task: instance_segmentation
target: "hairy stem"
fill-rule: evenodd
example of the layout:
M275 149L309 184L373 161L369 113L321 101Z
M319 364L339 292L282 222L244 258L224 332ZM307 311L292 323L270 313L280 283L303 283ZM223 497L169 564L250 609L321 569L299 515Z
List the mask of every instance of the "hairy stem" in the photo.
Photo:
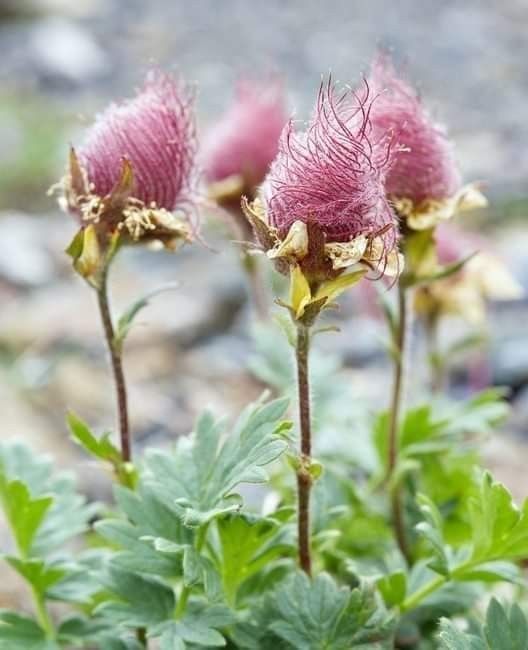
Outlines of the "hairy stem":
M390 480L393 476L398 459L400 416L403 402L406 365L406 349L408 329L410 325L408 311L408 299L407 290L399 283L398 288L398 325L394 345L394 375L391 399L388 438L388 454L387 479ZM401 491L397 481L392 488L391 502L392 516L396 539L401 552L409 564L411 557L407 537Z
M298 530L299 562L301 567L307 574L311 576L310 509L310 496L312 481L310 473L311 453L311 425L309 375L309 365L308 360L309 356L310 334L309 328L298 322L297 329L296 356L298 387L298 399L301 447L301 454L299 468L297 472L298 504Z
M108 291L108 275L109 265L107 264L101 275L99 288L97 288L98 304L103 326L104 334L109 353L115 386L117 406L118 424L122 457L125 462L131 461L131 449L126 386L122 363L121 353L115 342L115 333L109 304Z

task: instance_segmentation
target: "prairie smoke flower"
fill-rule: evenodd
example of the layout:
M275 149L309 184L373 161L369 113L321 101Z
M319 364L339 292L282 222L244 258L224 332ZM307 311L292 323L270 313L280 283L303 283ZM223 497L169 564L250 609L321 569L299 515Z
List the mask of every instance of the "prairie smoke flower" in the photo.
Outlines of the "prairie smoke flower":
M144 87L134 98L119 104L111 104L96 120L79 151L71 150L69 169L61 184L63 205L73 212L79 215L83 229L93 225L100 241L119 232L125 241L158 241L168 248L174 248L176 244L189 238L190 230L186 217L193 200L196 150L193 99L181 83L159 71L153 71L147 77Z
M483 325L485 318L487 301L519 299L523 293L522 288L499 257L490 250L490 243L482 237L462 231L454 226L444 224L436 229L435 236L438 263L443 267L456 263L473 254L457 273L422 287L417 288L415 296L415 307L418 314L429 320L448 315L457 315L476 325Z
M405 80L398 76L389 58L382 54L377 57L372 66L369 84L378 96L372 105L371 116L373 134L392 132L394 139L402 146L395 152L394 161L387 174L386 190L399 215L406 219L406 223L411 229L420 230L427 229L451 217L454 213L485 206L486 200L475 185L463 186L455 159L453 146L446 133L444 127L434 121L415 91Z
M370 269L379 275L395 276L401 271L402 261L397 249L398 233L395 217L385 195L384 182L391 158L391 140L385 136L372 143L367 134L370 130L368 93L363 99L348 91L339 94L330 81L321 85L314 114L304 131L297 130L291 120L284 128L280 140L278 154L256 200L250 205L245 199L242 204L260 245L274 261L278 270L291 275L291 309L296 319L305 318L308 323L342 291L356 282ZM345 269L359 264L359 270L339 277Z
M368 139L370 100L346 91L338 95L330 81L321 85L314 115L304 131L297 131L292 120L284 127L279 144L279 152L251 210L246 210L260 242L270 257L278 261L282 271L291 263L297 263L305 273L320 279L337 276L346 268L360 262L382 274L395 275L401 263L397 251L397 224L385 194L384 183L391 159L391 142L382 136L374 143Z
M209 133L203 146L203 163L205 176L211 187L211 192L215 197L236 194L238 201L242 193L254 197L256 189L263 181L278 151L278 141L287 118L282 84L278 81L260 83L250 80L241 80L238 84L234 101L227 111Z

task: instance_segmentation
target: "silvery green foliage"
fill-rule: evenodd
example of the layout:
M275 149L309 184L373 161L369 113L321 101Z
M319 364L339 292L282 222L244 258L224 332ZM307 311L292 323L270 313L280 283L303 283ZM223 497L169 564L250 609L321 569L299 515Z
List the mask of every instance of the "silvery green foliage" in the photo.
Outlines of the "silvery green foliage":
M367 462L351 460L352 452L340 454L315 441L325 473L315 482L313 505L315 574L312 580L296 569L296 532L292 468L282 460L292 437L287 400L259 401L247 407L233 425L204 412L191 435L180 438L169 450L148 450L132 472L124 466L108 435L97 436L77 416L68 416L73 438L90 454L113 469L123 484L115 486L112 509L88 503L76 490L73 479L17 443L0 446L0 500L12 536L3 560L27 583L34 602L33 613L0 611L0 650L56 650L74 647L107 650L142 650L145 642L165 650L226 647L253 650L386 649L397 647L454 650L520 650L527 645L528 628L522 604L511 607L492 600L483 622L478 605L498 583L514 584L524 595L524 583L518 562L528 557L528 506L517 508L506 488L480 469L475 436L505 415L505 407L498 393L486 392L464 404L412 407L402 420L398 477L405 487L405 516L413 551L413 566L408 567L396 550L383 481L386 414L363 418L364 442L370 446ZM321 389L317 410L319 438L333 428L346 449L351 432L344 420L330 414L347 394L329 395L324 380L333 374L338 386L344 383L323 361L313 369ZM260 484L259 494L267 493L265 515L257 502L251 508L243 503L249 484ZM59 615L52 605L62 603Z

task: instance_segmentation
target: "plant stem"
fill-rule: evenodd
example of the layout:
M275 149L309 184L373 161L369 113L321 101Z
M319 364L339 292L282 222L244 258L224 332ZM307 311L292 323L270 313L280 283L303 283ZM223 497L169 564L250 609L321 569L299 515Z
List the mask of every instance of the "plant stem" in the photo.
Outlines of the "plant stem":
M309 371L308 360L309 356L310 334L310 328L298 322L297 327L296 357L298 388L298 400L301 443L301 455L299 467L297 471L298 505L298 528L299 562L301 567L307 574L311 576L310 520L310 496L312 481L309 469L311 461L311 427L310 404Z
M55 637L55 629L46 607L43 595L33 586L30 587L34 598L35 607L37 618L41 627L44 631L47 639L52 641Z
M400 611L403 613L411 610L416 607L431 594L445 584L450 579L455 580L469 570L479 564L478 562L468 560L452 570L451 571L449 576L438 575L406 599L404 601L400 607Z
M424 324L428 353L430 373L430 384L432 393L436 395L441 392L445 384L445 367L440 356L438 346L438 316L434 315L425 319Z
M185 612L191 591L191 587L187 585L184 585L177 603L175 611L175 619L182 618ZM206 538L208 527L208 522L198 529L195 540L195 549L199 554L203 548Z
M138 628L136 631L136 637L138 641L144 648L148 648L147 632L146 628Z
M442 586L448 579L444 576L438 576L432 580L407 598L402 604L400 608L401 613L406 612L415 608L426 598L432 593Z
M406 356L407 330L410 325L408 315L408 299L407 290L399 283L398 288L398 325L394 345L395 349L394 362L394 376L391 400L388 439L388 453L387 476L388 481L393 477L398 459L400 415L403 401L406 364ZM408 544L401 493L399 485L397 481L392 488L391 503L392 515L395 532L396 540L402 554L409 564L411 560L411 555Z
M98 304L101 316L105 338L110 356L111 365L113 374L116 393L118 421L122 457L124 462L131 462L131 450L126 386L122 363L121 353L115 343L115 333L109 304L108 293L108 276L109 264L107 264L102 271L100 279L100 283L97 289Z

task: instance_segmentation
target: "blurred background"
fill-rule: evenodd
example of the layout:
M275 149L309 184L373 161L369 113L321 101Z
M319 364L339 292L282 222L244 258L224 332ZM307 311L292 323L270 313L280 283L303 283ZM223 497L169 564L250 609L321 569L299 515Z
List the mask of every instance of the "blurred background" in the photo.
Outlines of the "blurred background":
M62 175L69 143L80 143L83 129L110 100L131 96L152 63L181 73L198 91L197 108L202 132L230 102L237 78L275 73L283 76L291 110L300 117L308 116L322 74L331 71L335 78L354 85L380 45L393 49L394 57L420 89L434 114L449 126L466 181L483 180L491 207L465 220L468 228L488 231L494 248L524 288L528 289L528 80L527 53L528 4L527 0L360 1L270 0L263 4L241 0L149 0L0 0L0 439L16 437L51 452L61 466L78 465L85 490L99 498L108 482L93 480L92 467L68 439L63 413L70 407L99 431L113 426L113 396L93 293L72 272L64 250L75 230L71 218L61 213L45 191ZM181 287L154 300L127 341L125 362L130 388L131 416L136 444L160 444L190 430L196 412L208 405L227 415L261 392L263 385L247 367L261 368L250 331L252 318L236 246L230 242L230 228L212 216L204 224L204 236L212 250L200 244L174 255L134 250L122 254L113 274L112 288L117 312L144 292L176 279ZM485 347L453 367L451 392L458 397L487 382L508 387L514 410L504 433L490 441L486 454L500 477L520 496L528 492L525 467L528 421L528 303L523 299L490 305ZM340 314L342 334L320 338L327 352L344 351L344 373L354 385L358 398L379 408L388 378L384 326L350 295ZM463 335L467 326L455 319L445 328L444 337ZM424 377L418 372L409 395L414 400L424 389ZM266 339L270 349L281 345L278 330Z

